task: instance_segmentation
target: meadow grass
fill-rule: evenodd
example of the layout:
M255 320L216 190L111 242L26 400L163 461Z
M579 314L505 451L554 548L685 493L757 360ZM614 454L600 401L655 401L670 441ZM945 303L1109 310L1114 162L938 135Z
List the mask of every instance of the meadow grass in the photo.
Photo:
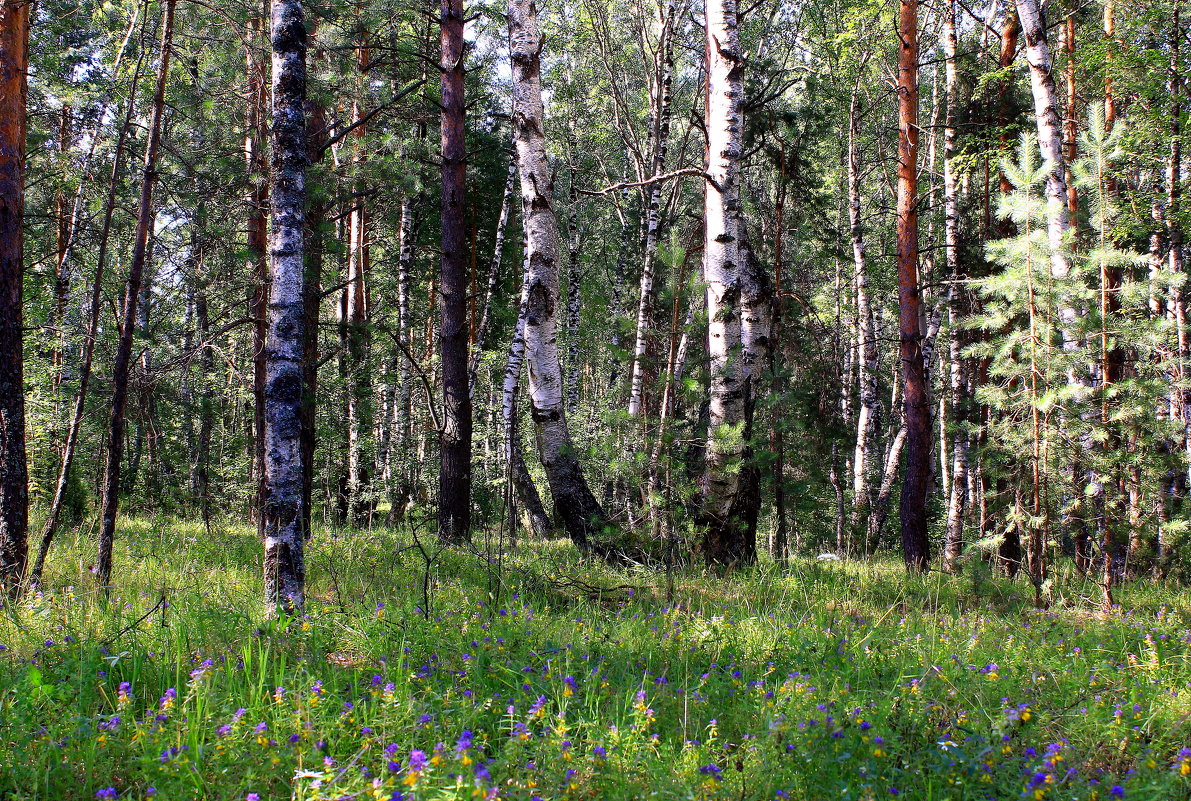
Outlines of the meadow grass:
M1191 789L1191 629L1188 592L1147 579L1121 588L1115 612L1097 612L1095 587L1066 576L1049 611L1034 611L1028 584L996 578L975 558L960 576L907 577L899 564L794 560L784 571L770 564L723 579L697 571L615 570L583 560L564 542L524 542L498 560L494 543L478 542L471 551L439 551L415 531L320 531L309 545L310 600L304 616L271 624L262 620L259 543L247 526L137 519L121 521L111 597L98 594L88 569L92 545L84 532L59 543L41 591L4 610L0 625L0 799L312 799L887 799L1187 799Z

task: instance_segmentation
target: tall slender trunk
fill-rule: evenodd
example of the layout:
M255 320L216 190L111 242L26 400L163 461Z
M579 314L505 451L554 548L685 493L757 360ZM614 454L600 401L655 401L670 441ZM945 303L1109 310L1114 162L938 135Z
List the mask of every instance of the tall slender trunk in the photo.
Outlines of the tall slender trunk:
M600 551L603 545L590 542L606 525L606 514L592 493L574 451L565 414L562 376L557 343L557 309L559 302L559 230L553 207L554 173L547 160L540 75L541 37L534 0L510 0L508 6L509 34L513 92L513 122L528 252L526 344L532 417L535 423L540 457L550 485L556 514L574 543L584 551L593 545Z
M847 173L848 179L849 225L851 237L856 302L859 400L853 461L851 530L858 533L871 504L870 488L871 458L879 415L878 381L879 353L873 313L869 297L865 248L861 218L861 202L859 186L860 167L858 146L859 128L858 95L854 90L850 104Z
M394 440L389 456L393 463L389 471L391 480L396 485L390 488L390 525L400 518L412 492L407 465L410 439L411 416L410 412L412 365L406 353L411 349L411 317L410 296L415 228L412 198L402 197L399 228L400 244L398 259L398 330L396 334L400 353L396 355L398 367L398 385L393 410Z
M921 324L921 302L918 279L917 153L918 149L918 0L901 0L899 15L899 52L897 85L899 131L898 142L897 251L900 322L900 357L902 362L906 461L901 492L900 509L903 555L908 569L925 571L929 560L929 542L927 534L926 495L930 475L931 447L930 405L926 383Z
M302 479L301 529L308 538L312 531L312 507L314 476L314 460L317 442L316 406L319 358L319 322L322 297L322 276L325 251L323 225L330 206L322 192L308 194L304 221L304 255L302 361L303 385L300 409L300 444ZM307 164L321 162L328 137L326 108L316 99L306 98L304 102L307 135L306 140ZM315 16L307 25L309 39L313 42L313 60L317 63L323 60L324 53L318 33L318 20Z
M1106 437L1101 446L1107 456L1118 450L1124 445L1112 413L1110 397L1113 386L1124 378L1125 353L1114 341L1115 319L1120 317L1121 272L1119 267L1105 259L1100 259L1100 314L1101 328L1099 335L1101 350L1101 423ZM1118 554L1117 517L1125 478L1117 468L1102 476L1104 507L1102 542L1104 565L1102 581L1105 608L1112 606L1112 589L1118 570ZM1115 10L1113 0L1107 0L1103 12L1103 31L1106 49L1106 65L1104 116L1105 135L1112 131L1117 116L1112 75L1112 60L1115 30ZM1103 198L1115 199L1117 188L1115 179L1102 171L1098 177ZM1112 247L1107 219L1102 219L1099 228L1099 248L1103 253ZM1099 166L1106 166L1101 160Z
M959 193L955 171L956 142L957 136L956 121L959 98L957 59L958 43L956 31L956 0L946 0L944 27L947 107L944 140L944 213L946 273L952 282L948 292L948 309L950 333L950 399L952 422L952 461L950 495L948 502L945 539L944 565L951 570L962 552L964 515L967 496L968 449L965 429L967 394L962 348L964 343L960 326L963 314L963 295L959 248L960 234Z
M108 446L103 484L103 497L96 572L101 586L110 585L113 546L120 491L120 470L123 453L129 375L138 301L146 259L146 253L153 222L153 192L156 181L156 168L165 103L165 93L172 43L175 0L166 0L163 22L158 74L144 159L132 256L124 292L120 332L113 368L113 385Z
M744 455L743 429L746 416L746 381L738 351L741 344L740 296L741 288L743 218L740 188L740 162L743 146L743 54L740 48L737 0L712 0L707 6L707 90L708 180L705 185L704 279L706 284L710 373L709 421L706 448L706 466L702 489L703 549L706 562L726 567L750 563L756 558L736 508Z
M463 0L441 0L441 184L441 237L440 307L441 321L439 336L443 389L443 415L440 442L439 535L444 542L461 543L470 539L470 511L472 411L468 373L468 245L465 221L466 197L466 159L464 81L464 19Z
M214 404L212 399L210 382L214 369L214 352L208 341L210 334L210 324L205 285L195 291L195 318L197 335L201 348L199 362L199 424L197 432L191 485L194 498L199 503L203 520L210 525L212 504L210 485L211 440L214 417Z
M266 612L272 617L283 611L296 611L305 604L304 542L308 517L304 509L304 479L302 438L306 308L304 248L306 191L305 172L308 160L305 112L307 35L300 0L271 0L272 77L269 263L270 267L269 328L266 346L266 454L265 465L266 499L259 529L264 545L264 577Z
M1185 68L1181 61L1181 42L1186 33L1180 21L1181 0L1175 0L1172 9L1168 82L1170 98L1169 115L1170 142L1166 173L1166 201L1165 224L1168 242L1168 269L1171 276L1181 276L1184 272L1184 243L1181 217L1182 181L1181 119ZM1185 384L1191 359L1191 338L1187 329L1185 291L1181 284L1174 283L1168 302L1168 312L1175 322L1177 352L1175 361L1177 377ZM1183 425L1183 449L1186 474L1178 483L1191 488L1191 390L1184 386L1182 390L1173 393L1172 403Z
M96 253L96 265L91 288L87 333L84 339L79 379L71 422L62 451L62 458L49 511L42 529L38 554L29 577L30 587L40 583L45 561L59 524L78 443L92 371L94 352L100 324L102 289L113 216L117 199L123 151L135 109L135 91L132 91L117 134ZM130 84L135 88L139 82L144 56L138 58Z
M566 398L566 409L573 414L578 407L581 369L580 327L582 298L581 294L580 253L580 232L578 222L578 195L573 164L569 171L569 201L567 211L567 267L566 271L567 291L566 307L567 355L565 362ZM573 143L570 149L574 151Z
M367 187L362 179L357 178L352 188L352 203L348 221L348 271L346 293L346 363L348 387L347 421L348 435L348 519L354 526L366 525L370 520L375 503L369 499L373 464L367 448L373 425L373 393L368 360L370 347L368 276L370 269L369 217L367 207ZM352 104L352 163L358 175L367 159L366 142L367 127L364 123L366 89L369 80L370 52L364 33L356 47L357 69L356 95Z
M244 146L245 167L248 180L246 203L248 212L247 231L248 272L251 289L248 301L248 316L252 320L253 416L253 443L251 473L254 489L252 512L258 522L264 498L265 360L265 342L267 334L268 263L267 258L267 166L265 150L266 130L267 77L264 56L260 49L264 9L259 8L250 13L246 40L246 69L247 83L245 97L246 120Z
M4 0L0 10L0 591L17 592L24 578L27 562L28 494L23 366L23 234L29 18L30 4L16 0Z
M1075 63L1075 11L1072 3L1072 8L1066 13L1062 35L1062 43L1066 60L1065 73L1066 109L1064 123L1064 133L1066 161L1064 175L1067 188L1067 202L1068 212L1072 221L1077 220L1078 206L1078 198L1072 169L1077 156L1077 97ZM1111 15L1109 4L1105 8L1105 15Z
M655 181L648 188L648 198L644 260L640 284L631 373L628 413L631 418L639 417L642 411L646 352L648 348L649 322L653 309L662 190L663 184ZM672 31L677 7L675 2L668 2L659 42L657 70L657 80L653 82L656 93L653 99L652 129L649 137L652 147L650 168L653 176L660 175L664 170L669 145L672 95L673 52Z
M500 275L500 268L504 252L506 227L512 210L512 200L517 178L516 161L514 157L510 161L499 214L495 231L493 255L489 271L478 325L469 363L469 387L473 397L479 364L491 321L491 306Z

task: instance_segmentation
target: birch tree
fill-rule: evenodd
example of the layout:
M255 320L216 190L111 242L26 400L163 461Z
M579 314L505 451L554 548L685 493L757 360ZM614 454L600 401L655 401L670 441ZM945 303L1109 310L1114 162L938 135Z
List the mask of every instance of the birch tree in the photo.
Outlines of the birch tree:
M509 0L508 9L510 56L512 70L514 139L518 165L528 263L526 282L527 312L525 334L531 416L535 425L539 455L546 473L556 513L568 535L580 549L603 549L602 543L592 542L607 523L605 513L590 489L576 455L567 424L557 338L558 326L560 248L558 222L553 208L554 172L547 158L540 73L542 44L535 0Z
M265 604L270 616L303 608L305 597L304 547L307 519L304 509L304 478L302 438L302 398L305 379L305 276L304 253L307 151L305 110L307 37L301 0L271 0L272 79L269 260L270 264L269 324L266 350L265 503L259 527L264 546Z
M706 468L702 484L703 556L709 564L728 566L751 563L755 557L755 547L750 547L737 505L744 448L746 380L738 351L741 345L741 319L740 314L743 220L741 195L740 163L743 147L744 55L741 51L737 0L711 0L706 8L707 62L706 128L708 140L708 160L704 199L704 280L706 285L710 376L709 423L706 446Z

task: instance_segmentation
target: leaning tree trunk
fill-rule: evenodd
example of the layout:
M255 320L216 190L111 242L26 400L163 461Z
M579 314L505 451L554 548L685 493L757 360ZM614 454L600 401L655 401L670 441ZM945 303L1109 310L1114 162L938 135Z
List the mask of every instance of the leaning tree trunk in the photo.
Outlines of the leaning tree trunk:
M708 138L708 178L705 188L704 280L706 284L710 373L710 402L703 495L704 557L708 563L723 566L751 563L756 557L747 540L745 526L735 513L745 446L740 433L746 419L745 384L738 352L741 342L740 299L741 286L743 217L740 193L740 162L743 146L743 54L740 48L737 0L712 0L707 7L707 85L706 126Z
M303 450L302 446L305 339L305 280L304 247L306 191L305 172L308 160L304 106L306 91L306 30L300 0L273 0L271 10L272 77L269 263L270 267L269 328L266 344L265 501L259 530L264 544L265 604L270 617L282 611L296 611L304 605L305 564L303 551L305 534Z
M439 537L449 543L465 543L470 538L470 508L472 409L470 394L468 354L468 244L465 223L466 193L466 162L464 80L464 21L463 0L441 0L441 169L442 197L441 201L440 352L443 386L443 412L441 438L439 500Z
M38 553L30 574L29 585L34 586L40 583L45 561L59 525L81 429L92 371L94 352L100 326L102 290L113 217L117 199L124 147L135 110L135 92L130 92L127 108L121 122L114 149L113 160L96 251L96 264L91 289L87 334L84 340L79 380L71 422L63 448L62 457L49 512L43 525ZM139 82L142 59L138 61L129 85L134 88Z
M119 503L120 471L123 452L129 377L138 298L146 260L146 252L154 218L152 203L165 102L165 92L172 42L175 0L166 0L157 80L144 159L132 256L124 293L119 339L113 367L113 394L111 400L110 429L103 489L103 498L96 570L99 583L106 587L110 582L115 526Z
M602 551L600 544L590 542L607 525L606 515L590 489L574 451L565 415L562 374L557 343L557 310L559 303L559 229L553 206L554 174L547 160L540 75L541 37L534 0L509 0L508 11L513 94L513 123L529 261L526 279L527 314L526 325L526 353L529 369L529 391L540 456L550 487L557 516L574 543L584 551L593 545Z
M946 272L952 281L948 294L948 309L950 333L950 401L953 430L952 447L951 490L948 500L943 561L947 570L953 570L962 551L964 514L966 505L968 464L967 433L964 429L967 390L962 352L963 341L961 331L963 293L959 260L959 234L960 218L957 180L954 161L956 154L956 114L959 101L958 92L956 15L955 0L946 0L944 31L947 106L944 139L944 215Z
M25 416L23 370L23 229L29 14L30 4L16 0L4 0L0 13L0 589L16 593L24 577L27 562L28 480L25 439Z
M520 441L516 400L526 349L525 335L528 310L528 259L524 272L517 318L507 360L503 385L502 406L505 454L507 458L514 497L522 505L531 532L535 537L545 538L551 527L539 494L526 465ZM510 519L510 526L515 525L515 520Z
M927 530L926 497L930 475L931 445L930 404L926 382L921 325L921 301L918 283L918 216L917 212L918 90L918 0L901 0L899 16L898 108L899 128L898 142L897 253L900 323L900 356L902 360L905 439L905 466L901 492L900 509L903 555L908 569L925 571L929 560L929 543Z

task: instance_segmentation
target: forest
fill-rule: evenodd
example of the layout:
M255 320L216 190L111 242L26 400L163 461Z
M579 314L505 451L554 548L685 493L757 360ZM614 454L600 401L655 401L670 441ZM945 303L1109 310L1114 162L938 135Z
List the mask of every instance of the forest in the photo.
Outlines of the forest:
M35 799L809 799L1186 799L1191 796L1191 326L1187 315L1190 15L1174 0L321 0L0 0L0 801Z

